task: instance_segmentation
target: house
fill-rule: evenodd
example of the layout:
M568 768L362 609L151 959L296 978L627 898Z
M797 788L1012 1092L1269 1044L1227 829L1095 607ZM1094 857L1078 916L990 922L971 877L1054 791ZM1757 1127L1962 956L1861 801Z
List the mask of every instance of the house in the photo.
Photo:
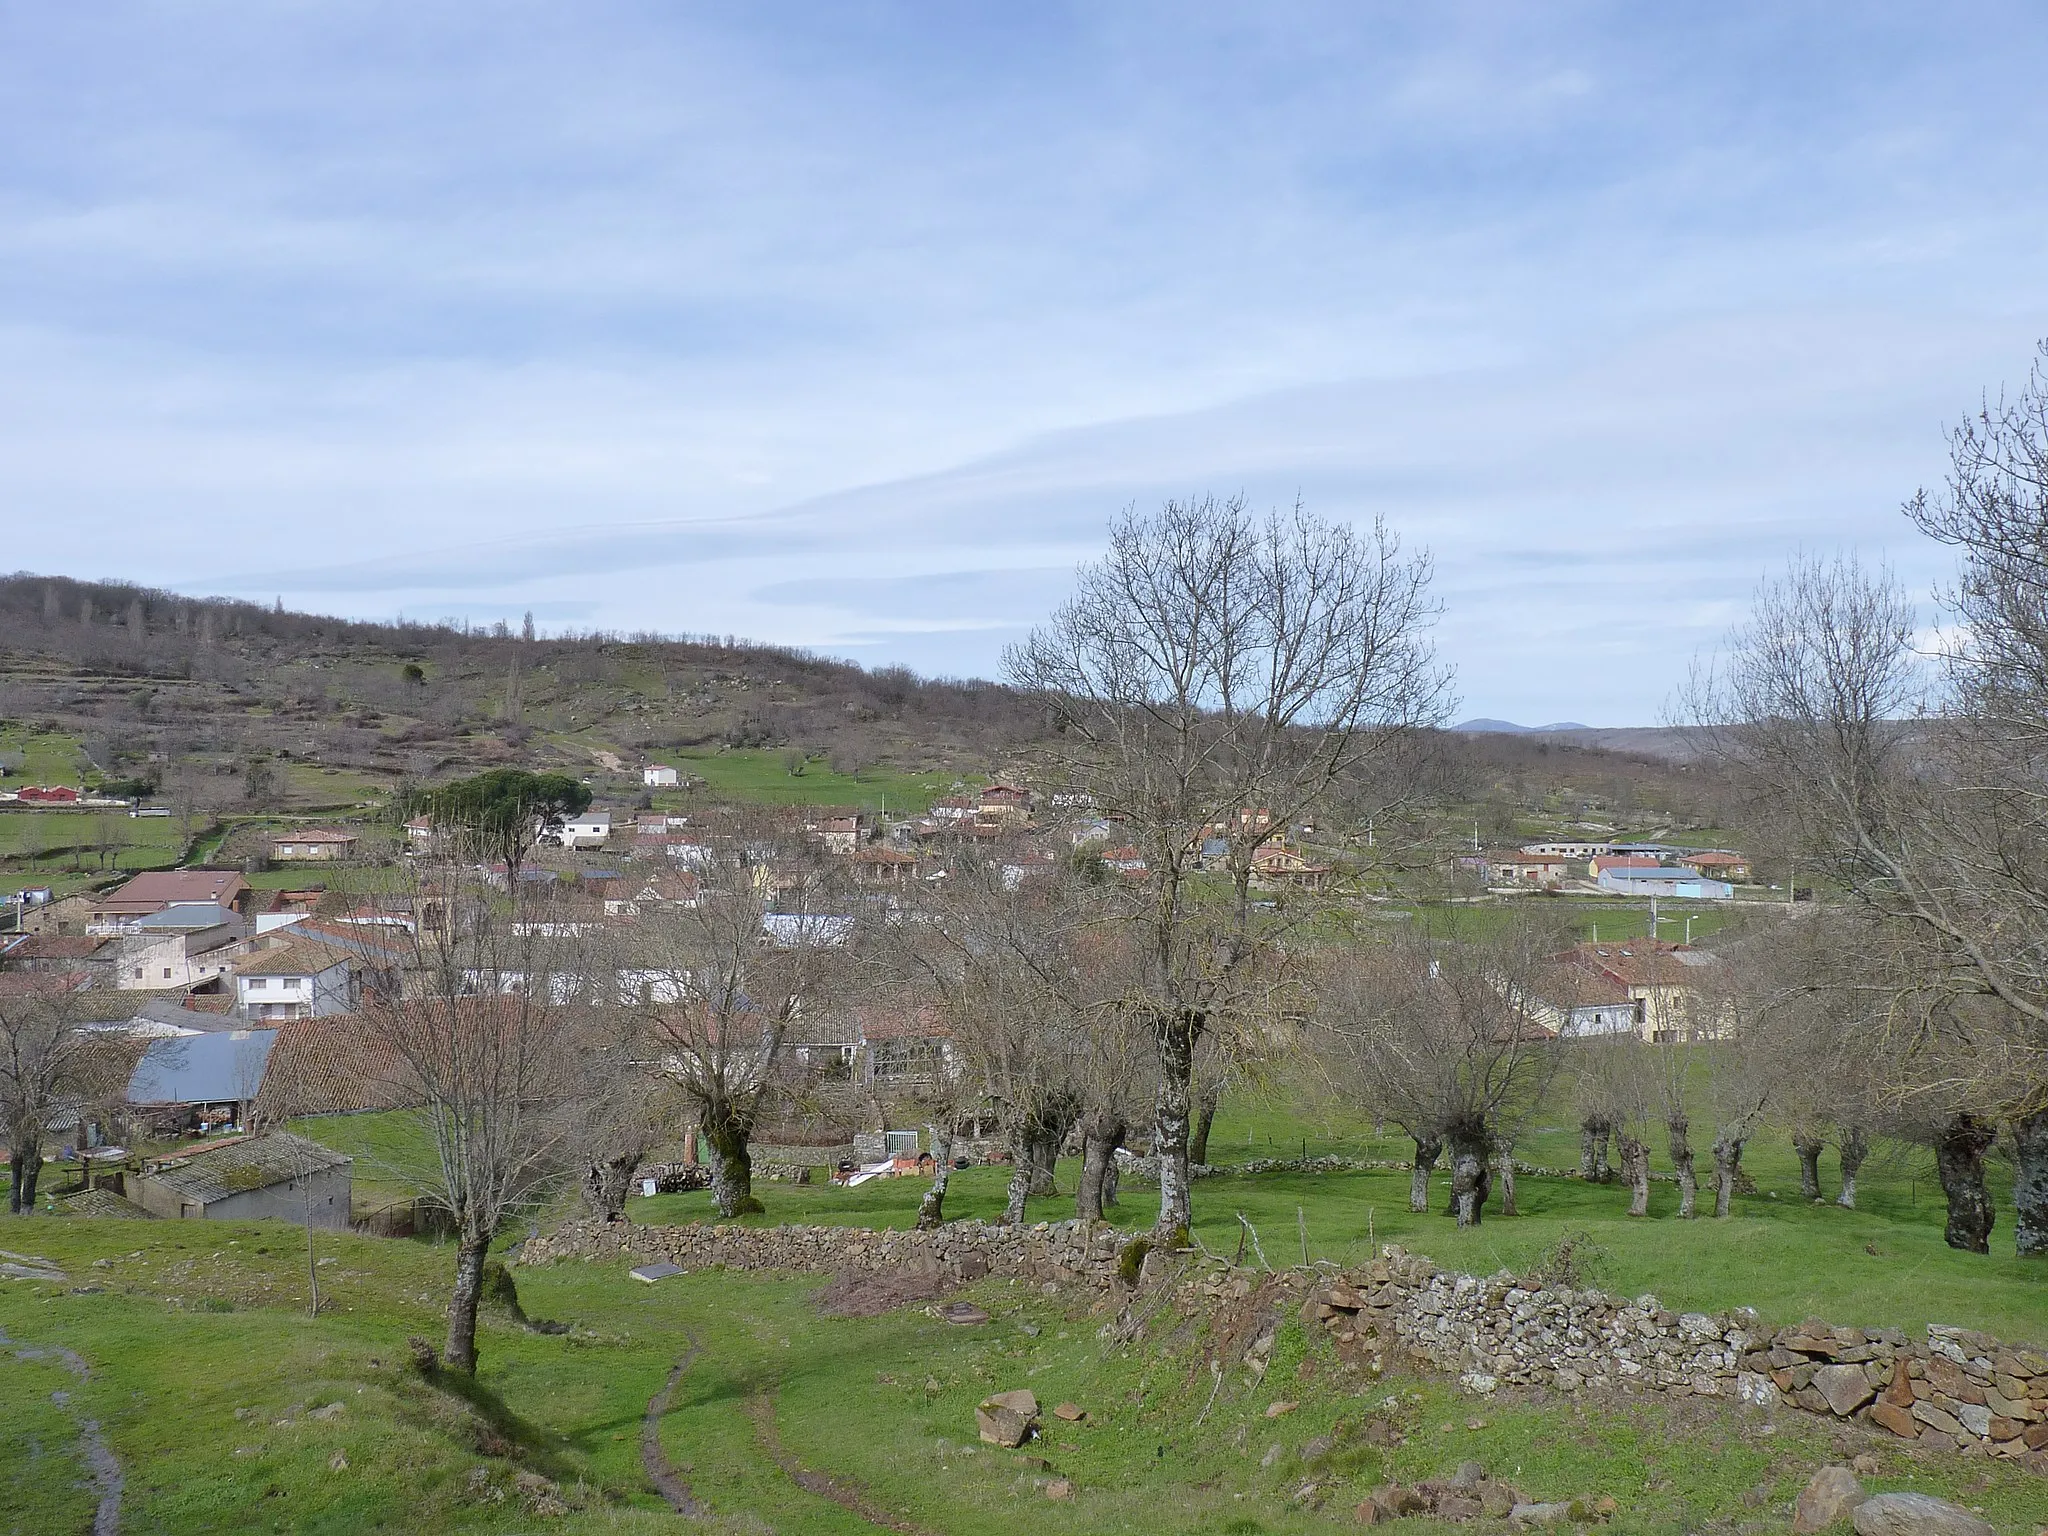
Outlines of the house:
M1141 877L1147 873L1149 865L1143 853L1133 845L1124 845L1101 853L1102 862L1109 868L1128 877Z
M854 923L853 916L822 914L771 914L762 915L761 923L766 943L775 948L793 948L809 946L834 947L844 944L851 933Z
M1646 1009L1615 976L1571 958L1547 967L1532 989L1527 1017L1554 1035L1567 1040L1639 1033Z
M614 917L636 917L647 911L665 906L686 909L695 909L702 898L701 884L695 875L687 871L661 871L640 882L610 881L600 896L605 914Z
M1603 866L1597 881L1602 890L1633 896L1664 896L1697 899L1724 900L1733 897L1733 887L1727 882L1706 877L1686 867L1656 865L1646 868L1631 866L1620 867Z
M284 1022L278 1029L254 1112L257 1125L272 1126L296 1117L371 1113L416 1107L424 1100L416 1080L401 1056L385 1038L363 1029L363 1021L355 1015L335 1015Z
M449 834L437 827L430 816L422 815L410 819L405 824L406 837L410 849L416 852L439 852L444 850L450 841Z
M851 856L859 845L861 836L860 822L858 816L836 816L814 819L806 823L806 830L815 837L831 852L844 856Z
M14 972L0 973L0 999L52 998L89 990L93 987L93 978L83 971L51 972Z
M977 812L981 816L1027 818L1032 810L1033 798L1031 791L1020 786L1002 783L992 783L984 788L975 796Z
M84 973L102 983L111 982L119 952L116 940L109 935L69 935L53 933L30 933L17 937L0 939L0 971L27 972Z
M1507 886L1528 885L1549 888L1560 887L1568 874L1569 862L1564 856L1531 854L1525 852L1489 853L1484 856L1486 875L1491 884Z
M1588 876L1597 881L1605 871L1618 869L1653 869L1661 866L1662 860L1650 854L1610 852L1595 856L1589 860Z
M195 1127L203 1134L217 1128L244 1125L262 1087L276 1032L268 1029L239 1029L152 1039L129 1077L126 1099L129 1109L163 1134L180 1134Z
M279 1131L222 1143L147 1165L144 1171L121 1174L123 1196L154 1215L174 1219L258 1220L272 1219L336 1230L348 1228L352 1212L352 1158L288 1132Z
M119 947L114 984L122 990L187 989L229 974L245 952L249 926L234 910L212 902L182 902L130 922Z
M594 809L563 820L559 830L549 834L549 839L565 848L601 848L608 842L612 831L612 816L609 809Z
M853 1074L860 1085L873 1089L899 1089L940 1082L958 1070L950 1033L934 1008L871 1006L853 1010L861 1038Z
M883 845L875 845L859 849L853 856L852 864L856 882L865 885L905 885L914 879L919 863L917 856L911 852Z
M83 933L90 921L94 904L93 898L83 894L74 894L65 897L22 903L15 921L20 931L28 933Z
M1748 881L1751 877L1751 866L1746 856L1722 850L1702 850L1678 856L1675 862L1700 874L1726 881Z
M1613 852L1612 844L1605 841L1567 840L1534 842L1522 845L1520 852L1527 855L1561 858L1572 861L1586 861Z
M1304 851L1277 840L1260 844L1252 853L1252 881L1266 889L1286 887L1309 890L1322 890L1333 873L1333 865L1312 860Z
M282 862L301 861L334 861L352 858L358 841L354 834L336 830L313 828L282 834L271 841L271 858Z
M136 919L160 912L173 904L206 903L245 911L251 895L250 886L237 872L202 870L157 871L139 874L118 888L95 899L88 922L88 932L126 932Z
M1702 983L1721 962L1713 953L1663 941L1644 939L1610 943L1583 942L1561 957L1562 963L1582 970L1617 987L1634 1010L1636 1029L1645 1040L1664 1043L1718 1033L1718 1021L1705 1011L1701 997Z
M25 786L13 793L13 798L19 803L26 805L57 806L76 806L82 798L80 790L62 786Z
M238 1011L249 1020L285 1020L353 1012L359 1001L358 962L344 949L309 938L295 938L245 958L234 968Z
M655 764L643 767L643 785L649 787L675 787L679 785L680 777L678 770L671 766Z

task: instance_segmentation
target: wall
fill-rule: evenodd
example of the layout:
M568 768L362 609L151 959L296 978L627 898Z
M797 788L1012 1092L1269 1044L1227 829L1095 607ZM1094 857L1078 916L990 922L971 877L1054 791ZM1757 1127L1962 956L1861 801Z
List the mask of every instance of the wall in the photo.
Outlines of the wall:
M1507 1388L1638 1391L1701 1396L1861 1423L1932 1449L2009 1459L2048 1475L2048 1354L1960 1328L1931 1325L1919 1341L1897 1330L1835 1327L1816 1319L1772 1331L1748 1308L1726 1313L1676 1313L1648 1294L1631 1300L1498 1275L1484 1279L1437 1269L1429 1260L1388 1244L1375 1261L1346 1272L1332 1266L1261 1273L1206 1256L1147 1257L1140 1288L1177 1287L1174 1318L1217 1311L1259 1291L1330 1335L1340 1355L1369 1373L1399 1365L1456 1375L1464 1389L1482 1396ZM1073 1221L1014 1230L961 1221L929 1233L834 1227L646 1226L575 1222L521 1247L521 1264L577 1259L667 1260L681 1267L830 1272L910 1269L942 1272L962 1284L991 1275L1094 1288L1122 1308L1105 1333L1130 1337L1142 1328L1117 1268L1127 1233ZM1270 1325L1237 1358L1257 1367L1258 1339L1273 1340Z

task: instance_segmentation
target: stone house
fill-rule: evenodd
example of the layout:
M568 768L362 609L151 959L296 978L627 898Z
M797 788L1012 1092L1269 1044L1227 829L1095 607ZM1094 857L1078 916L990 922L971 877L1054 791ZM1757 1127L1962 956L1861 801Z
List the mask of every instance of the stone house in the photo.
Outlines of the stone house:
M302 1137L280 1131L205 1148L122 1175L122 1195L154 1215L173 1219L278 1220L336 1230L349 1226L352 1200L352 1159Z

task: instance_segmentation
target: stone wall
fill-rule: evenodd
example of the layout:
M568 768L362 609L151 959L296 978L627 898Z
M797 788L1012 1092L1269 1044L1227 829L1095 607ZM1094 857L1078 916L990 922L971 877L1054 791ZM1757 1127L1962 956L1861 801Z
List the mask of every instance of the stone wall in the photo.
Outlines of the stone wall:
M577 1222L523 1244L519 1262L530 1265L574 1259L666 1260L681 1267L836 1273L937 1271L962 1284L991 1276L1085 1288L1117 1310L1104 1335L1132 1337L1162 1301L1180 1318L1216 1313L1265 1291L1329 1334L1343 1359L1373 1372L1394 1363L1454 1375L1466 1390L1484 1395L1506 1388L1637 1391L1710 1397L1858 1422L1933 1449L2011 1459L2048 1474L2048 1354L1959 1328L1931 1325L1921 1341L1896 1330L1834 1327L1816 1319L1771 1331L1747 1308L1724 1313L1673 1312L1649 1294L1631 1300L1521 1280L1506 1273L1484 1278L1440 1270L1427 1259L1387 1244L1376 1261L1346 1270L1329 1265L1261 1274L1210 1256L1149 1254L1135 1295L1119 1275L1119 1259L1131 1234L1072 1221L1015 1229L958 1221L933 1232L835 1227L650 1226ZM1271 1323L1235 1351L1254 1370L1261 1341L1271 1349Z

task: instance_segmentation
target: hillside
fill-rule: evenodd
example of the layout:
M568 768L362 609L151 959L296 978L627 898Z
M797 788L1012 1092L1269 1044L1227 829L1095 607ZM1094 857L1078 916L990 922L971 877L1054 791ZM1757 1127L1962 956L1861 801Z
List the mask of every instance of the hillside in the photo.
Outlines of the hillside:
M399 787L509 763L581 773L605 796L638 796L641 764L666 760L718 798L908 806L959 776L1013 771L1043 729L1039 712L1010 689L988 681L927 678L724 637L540 636L445 625L357 622L227 600L194 599L134 585L19 574L0 580L0 765L15 783L110 781L174 811L185 834L237 813L352 815ZM1720 825L1724 796L1698 765L1674 760L1659 732L1477 733L1440 732L1425 800L1448 823L1478 819L1488 839L1512 838L1524 827L1595 817L1643 828ZM46 854L93 840L86 831L50 824L38 837ZM167 846L139 862L164 863Z

